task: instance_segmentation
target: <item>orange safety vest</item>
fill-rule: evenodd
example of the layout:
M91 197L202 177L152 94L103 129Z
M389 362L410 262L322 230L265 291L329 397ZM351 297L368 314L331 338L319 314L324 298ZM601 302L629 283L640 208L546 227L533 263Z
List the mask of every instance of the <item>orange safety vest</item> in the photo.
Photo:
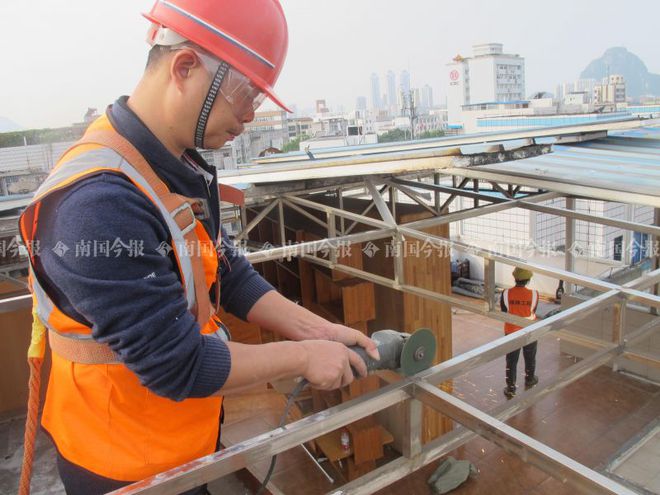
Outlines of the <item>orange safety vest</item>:
M167 224L189 310L194 314L203 334L215 334L220 338L226 338L209 297L209 289L214 283L219 293L217 250L214 243L194 214L197 201L171 192L135 148L115 131L105 115L91 125L81 140L67 151L41 186L20 219L21 234L30 257L30 286L37 315L47 328L52 352L52 365L43 413L42 423L64 458L99 475L121 481L137 481L215 451L218 434L222 397L192 398L178 402L158 396L140 384L137 376L121 363L108 346L93 341L91 329L67 316L49 297L33 268L34 255L32 247L40 229L48 226L39 225L39 211L44 197L92 175L110 171L122 173L158 208Z
M538 291L522 286L516 286L503 291L503 301L508 313L526 318L532 320L536 320L537 318L535 313L539 299ZM518 330L522 327L507 322L504 327L505 335L507 335Z

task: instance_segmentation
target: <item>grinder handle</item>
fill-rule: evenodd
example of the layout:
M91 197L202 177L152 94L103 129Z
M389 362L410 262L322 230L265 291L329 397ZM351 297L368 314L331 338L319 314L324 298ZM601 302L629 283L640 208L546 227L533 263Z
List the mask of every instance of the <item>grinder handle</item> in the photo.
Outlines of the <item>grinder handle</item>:
M379 364L380 366L381 361L373 359L371 356L369 356L364 348L358 345L353 345L348 348L356 353L357 353L364 362L367 368L367 372L369 373L375 370L380 369ZM353 370L353 375L357 378L360 376L356 369L351 365L352 372Z

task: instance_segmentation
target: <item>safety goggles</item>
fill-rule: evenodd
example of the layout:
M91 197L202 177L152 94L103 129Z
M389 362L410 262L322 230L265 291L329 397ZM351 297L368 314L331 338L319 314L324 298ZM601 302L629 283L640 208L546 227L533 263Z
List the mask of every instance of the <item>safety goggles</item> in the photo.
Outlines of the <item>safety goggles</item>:
M220 93L227 101L230 105L235 116L240 119L256 110L263 102L266 96L264 92L253 84L248 78L234 68L229 66L220 86ZM219 59L200 50L187 45L179 48L173 48L173 50L184 49L189 49L195 53L209 73L213 77L222 63Z

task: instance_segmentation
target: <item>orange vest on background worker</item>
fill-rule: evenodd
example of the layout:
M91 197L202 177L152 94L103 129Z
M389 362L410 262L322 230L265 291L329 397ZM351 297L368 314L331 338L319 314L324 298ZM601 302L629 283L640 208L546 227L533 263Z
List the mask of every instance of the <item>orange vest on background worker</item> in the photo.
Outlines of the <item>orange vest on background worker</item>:
M102 116L90 126L82 140L67 151L36 193L33 200L20 218L21 233L30 257L30 285L36 312L47 328L52 352L52 366L41 423L64 458L101 476L121 481L137 481L216 451L222 397L192 398L178 402L158 396L140 384L137 376L118 360L109 347L93 341L91 328L68 317L48 296L33 269L34 254L31 249L39 228L39 211L42 200L50 194L92 175L110 171L122 173L155 204L167 224L189 310L194 314L203 334L217 334L219 338L226 338L209 297L210 286L217 284L218 262L215 244L194 214L196 201L170 192L136 149L115 131L106 116ZM187 250L186 246L201 246Z
M538 291L522 286L516 286L504 291L502 297L503 304L506 308L508 313L518 316L533 320L537 319L535 312L538 305L539 297ZM507 322L504 327L505 335L509 335L523 327Z

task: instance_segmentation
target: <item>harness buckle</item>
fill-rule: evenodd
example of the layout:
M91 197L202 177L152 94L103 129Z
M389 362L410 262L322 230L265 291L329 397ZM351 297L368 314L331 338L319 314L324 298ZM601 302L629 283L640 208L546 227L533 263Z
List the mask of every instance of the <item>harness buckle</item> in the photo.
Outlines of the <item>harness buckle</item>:
M190 203L186 201L176 208L170 212L171 217L173 218L181 230L181 231L184 236L191 231L196 227L197 219L194 212L193 208ZM179 216L183 213L188 213L188 218ZM181 218L181 221L178 219Z

